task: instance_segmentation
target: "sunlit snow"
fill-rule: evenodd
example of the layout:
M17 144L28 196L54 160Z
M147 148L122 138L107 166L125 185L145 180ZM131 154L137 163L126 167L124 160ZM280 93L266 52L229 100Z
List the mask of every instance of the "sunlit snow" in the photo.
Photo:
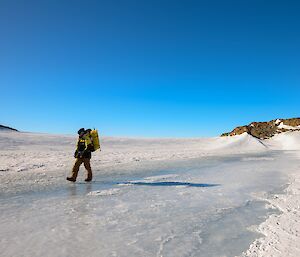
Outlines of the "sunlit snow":
M84 183L85 172L82 166L76 184L65 180L73 164L73 154L76 138L71 136L4 132L0 132L0 179L1 183L0 196L1 207L0 216L0 248L2 256L131 256L179 256L236 256L246 250L255 239L260 236L255 230L271 213L280 213L264 200L282 192L289 180L289 174L295 171L299 166L294 150L299 149L300 136L299 132L285 133L263 142L246 134L234 137L197 139L142 139L108 138L102 139L102 152L93 153L92 164L95 180L91 183Z

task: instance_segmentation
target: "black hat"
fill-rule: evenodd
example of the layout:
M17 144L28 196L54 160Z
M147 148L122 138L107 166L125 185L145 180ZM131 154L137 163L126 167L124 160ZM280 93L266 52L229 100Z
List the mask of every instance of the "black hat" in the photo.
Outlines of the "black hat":
M85 130L86 129L82 128L78 130L78 132L79 136L82 132L85 132Z

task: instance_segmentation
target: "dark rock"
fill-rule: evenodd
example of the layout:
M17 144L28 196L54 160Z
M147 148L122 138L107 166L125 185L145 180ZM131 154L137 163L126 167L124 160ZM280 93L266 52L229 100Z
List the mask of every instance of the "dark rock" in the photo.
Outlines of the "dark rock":
M3 130L15 131L18 132L18 130L7 126L0 125L0 131Z
M224 133L220 136L233 136L242 134L246 132L247 133L257 138L262 139L266 139L283 132L292 131L296 131L300 130L300 127L298 128L300 125L300 118L294 118L290 119L278 119L267 122L253 122L248 125L242 126L236 128L232 131L227 133ZM290 127L285 127L285 126L289 126Z

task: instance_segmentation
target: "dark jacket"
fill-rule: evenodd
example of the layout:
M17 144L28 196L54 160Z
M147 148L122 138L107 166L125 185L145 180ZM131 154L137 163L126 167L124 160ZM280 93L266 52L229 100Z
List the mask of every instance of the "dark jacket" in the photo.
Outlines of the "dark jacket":
M79 137L77 143L77 147L75 152L74 155L75 158L91 158L91 151L93 147L93 146L92 142L88 136L84 137Z

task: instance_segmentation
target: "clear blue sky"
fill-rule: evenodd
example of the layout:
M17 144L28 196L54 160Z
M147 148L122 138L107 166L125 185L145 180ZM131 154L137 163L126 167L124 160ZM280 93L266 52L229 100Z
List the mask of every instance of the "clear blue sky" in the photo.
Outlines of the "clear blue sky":
M117 136L182 137L195 137L216 136L233 128L254 121L264 121L279 117L286 118L300 116L300 1L252 0L220 1L158 0L141 1L61 0L0 0L0 87L1 97L0 124L12 126L22 130L55 133L75 133L79 127L97 127L103 135Z

